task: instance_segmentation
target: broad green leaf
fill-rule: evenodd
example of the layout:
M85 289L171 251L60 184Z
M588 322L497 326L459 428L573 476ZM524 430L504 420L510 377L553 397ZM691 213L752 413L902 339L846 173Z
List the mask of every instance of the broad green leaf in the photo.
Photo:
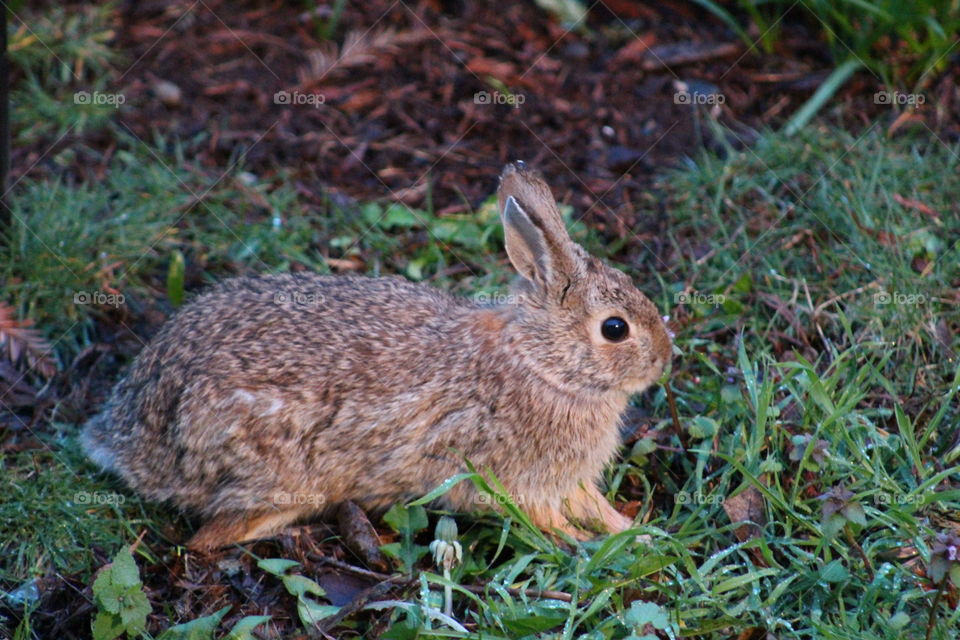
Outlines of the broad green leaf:
M384 516L383 520L392 528L399 533L411 533L425 529L428 525L428 520L425 509L417 503L408 507L396 503Z
M280 577L284 576L288 570L299 566L300 563L290 560L276 558L278 559L263 559L258 561L257 566L262 570L273 575Z
M640 628L650 623L655 629L663 630L668 628L670 624L668 612L662 606L652 602L640 601L634 601L625 615L625 619L629 627Z
M950 567L950 561L942 555L936 555L931 558L929 569L929 575L931 579L935 584L939 584L943 579Z
M712 438L718 432L719 427L716 421L710 417L702 416L695 416L689 423L688 431L691 436L695 438L702 439Z
M737 385L724 385L721 389L720 395L722 403L728 405L732 405L742 401L742 395L740 389Z
M121 635L124 631L124 625L119 615L114 614L104 611L98 612L91 625L92 636L93 640L113 640Z
M299 598L306 594L311 594L322 597L327 593L314 581L300 575L285 575L281 578L285 587L290 594Z
M129 635L137 635L145 628L147 616L151 613L152 608L146 596L143 592L141 587L139 586L129 587L123 598L122 607L119 614L126 630Z
M117 623L130 634L137 634L141 632L151 611L151 607L142 589L137 565L128 547L121 547L111 564L102 569L94 582L93 588L94 598L104 617L99 617L93 621L98 625L97 632L107 634Z
M108 570L111 575L111 583L127 587L141 585L139 571L132 555L128 547L122 547L115 557L111 566Z
M398 204L391 204L386 210L378 225L379 227L387 229L392 227L405 228L422 227L429 217L425 212L421 212L418 216L410 207Z
M632 459L641 459L656 451L657 445L653 438L644 437L637 440L632 447L629 457Z
M246 616L236 623L224 640L256 640L252 633L255 628L271 620L271 616Z
M158 640L211 640L222 619L231 608L231 606L227 605L213 614L185 623L173 626L166 630L159 636Z
M442 242L461 245L460 246L477 249L482 247L482 232L479 226L472 222L452 219L446 219L439 221L430 227L430 232L434 238Z
M840 560L834 560L823 567L820 573L820 578L829 583L837 583L845 581L850 577L850 573Z
M950 581L953 583L954 587L960 588L960 566L957 562L953 562L951 567L949 571Z
M895 630L900 630L907 626L912 620L911 616L905 612L901 611L890 617L888 624Z
M99 608L110 613L119 614L122 607L121 599L130 587L115 584L110 581L111 573L107 570L102 572L95 582L93 590L95 596L95 600Z
M305 626L311 627L325 618L335 614L339 611L340 607L320 604L307 597L303 597L298 600L297 610L301 621Z
M845 505L842 511L847 520L862 526L866 526L867 523L866 516L863 506L858 503L852 502Z
M823 535L829 538L833 538L843 529L847 522L846 518L841 513L835 513L828 517L822 524L823 531Z

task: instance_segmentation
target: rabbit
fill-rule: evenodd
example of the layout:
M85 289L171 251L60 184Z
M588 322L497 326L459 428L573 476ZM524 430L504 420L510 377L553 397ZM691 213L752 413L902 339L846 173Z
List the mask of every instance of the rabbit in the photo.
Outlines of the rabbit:
M89 458L150 500L166 501L201 518L201 526L186 545L202 551L273 535L285 527L349 499L374 512L429 492L472 462L478 470L491 469L535 525L547 532L583 540L593 535L589 530L620 532L633 524L607 501L596 485L619 448L619 421L630 397L658 380L672 353L669 334L653 303L621 272L605 265L570 239L550 189L539 174L520 162L507 165L500 178L498 201L508 258L519 275L506 305L483 304L398 277L329 276L306 273L230 278L192 300L160 329L113 391L102 412L85 424L81 440ZM498 508L468 482L461 482L437 500L442 507L465 512Z

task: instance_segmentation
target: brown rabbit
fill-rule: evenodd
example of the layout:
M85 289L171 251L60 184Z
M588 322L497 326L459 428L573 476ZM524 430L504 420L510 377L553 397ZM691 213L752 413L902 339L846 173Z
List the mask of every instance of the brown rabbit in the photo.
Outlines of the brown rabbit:
M167 501L201 516L204 524L188 544L195 548L209 548L270 535L288 524L348 499L374 510L425 494L471 462L479 469L490 468L539 528L587 537L574 523L619 532L632 524L609 504L597 488L603 468L617 453L619 418L630 396L658 379L671 354L670 338L656 308L623 273L606 266L570 240L551 192L540 176L519 163L506 166L500 181L499 202L508 256L521 277L511 291L510 304L489 306L399 278L334 277L309 274L289 274L227 280L184 307L139 355L103 410L84 427L83 443L90 457L148 498ZM461 482L439 500L448 508L471 512L485 503L469 482Z

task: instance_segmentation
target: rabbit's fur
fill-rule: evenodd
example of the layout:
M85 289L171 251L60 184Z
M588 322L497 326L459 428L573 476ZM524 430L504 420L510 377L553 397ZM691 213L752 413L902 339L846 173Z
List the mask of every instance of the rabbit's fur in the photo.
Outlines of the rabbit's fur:
M596 483L618 448L618 422L630 395L657 381L671 353L669 335L655 307L622 272L609 268L570 240L550 190L538 175L519 163L506 166L498 194L508 255L521 276L508 305L488 306L399 278L334 277L309 274L289 274L227 280L185 306L142 351L104 409L86 425L82 440L90 457L149 499L165 500L201 516L204 524L189 545L208 548L271 534L291 522L348 499L375 510L426 493L471 462L479 469L490 468L539 527L585 537L573 523L620 531L631 525L601 495ZM439 500L453 510L473 511L486 505L469 482L461 482ZM611 315L626 319L630 334L620 342L610 342L601 335L601 323Z

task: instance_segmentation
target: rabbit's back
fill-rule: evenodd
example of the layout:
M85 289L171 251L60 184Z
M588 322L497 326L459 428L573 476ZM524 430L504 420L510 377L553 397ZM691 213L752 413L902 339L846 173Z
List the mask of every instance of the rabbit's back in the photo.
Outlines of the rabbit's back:
M138 357L126 379L119 384L105 410L88 424L84 442L94 461L121 474L129 484L149 496L203 512L251 508L251 504L285 494L306 494L324 500L357 493L357 477L370 479L370 494L382 490L384 503L396 498L388 488L402 468L417 473L415 436L396 432L393 425L406 424L412 431L430 404L429 387L443 383L437 361L455 370L464 356L454 336L459 317L470 311L472 304L437 290L397 278L332 277L304 273L229 280L191 302L168 323Z

